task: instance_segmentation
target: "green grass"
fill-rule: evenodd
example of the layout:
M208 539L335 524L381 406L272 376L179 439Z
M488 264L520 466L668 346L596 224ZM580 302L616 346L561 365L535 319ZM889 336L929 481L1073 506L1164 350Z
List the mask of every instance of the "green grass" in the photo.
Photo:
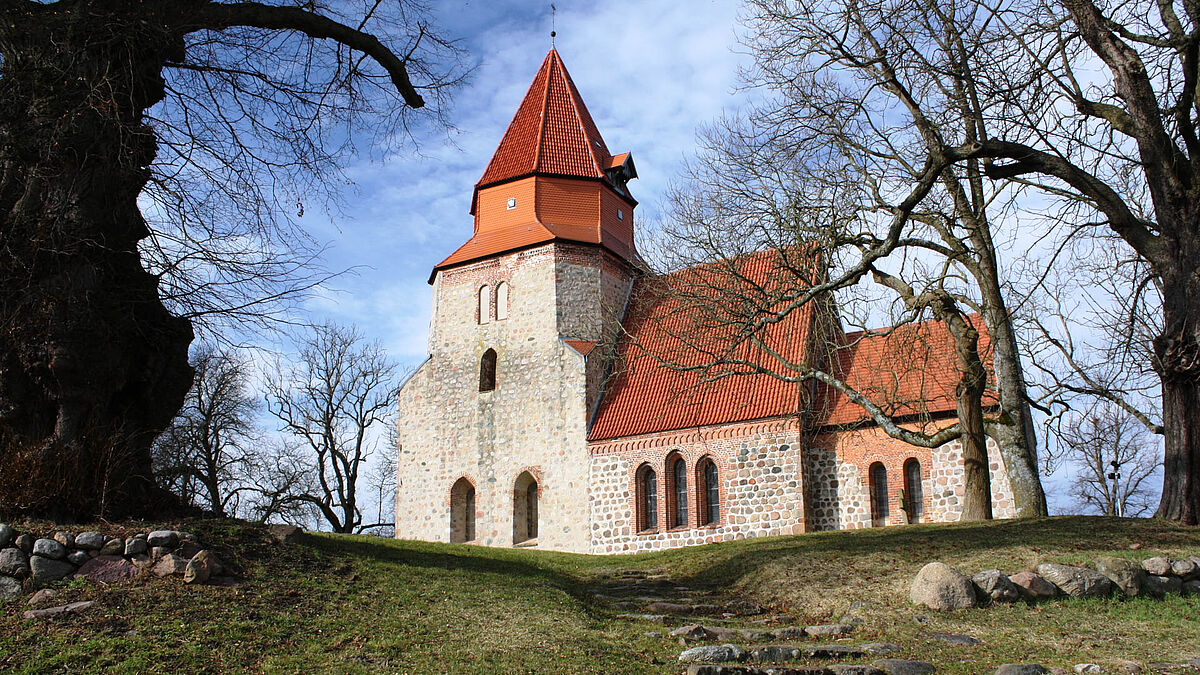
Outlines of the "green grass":
M1035 662L1068 668L1077 663L1177 661L1200 657L1200 598L1071 601L938 613L913 607L907 601L907 585L923 563L940 559L970 573L995 566L1011 574L1044 562L1083 562L1103 553L1132 556L1200 554L1200 530L1153 521L1071 517L1032 521L918 526L747 540L634 556L592 556L327 535L310 536L297 545L277 546L259 528L235 523L189 522L171 524L216 545L242 572L244 583L236 587L187 587L177 580L140 581L108 588L67 583L59 596L65 601L95 599L98 605L86 614L45 621L24 621L17 601L0 606L0 669L18 672L230 672L398 672L612 673L675 672L680 644L645 634L668 631L661 626L616 618L619 612L592 600L587 591L606 570L664 568L679 582L754 599L802 624L837 620L857 601L876 603L854 612L866 622L848 643L887 641L902 645L905 657L933 661L943 673L986 673L1005 662ZM930 633L966 633L984 641L977 647L954 646L926 640Z

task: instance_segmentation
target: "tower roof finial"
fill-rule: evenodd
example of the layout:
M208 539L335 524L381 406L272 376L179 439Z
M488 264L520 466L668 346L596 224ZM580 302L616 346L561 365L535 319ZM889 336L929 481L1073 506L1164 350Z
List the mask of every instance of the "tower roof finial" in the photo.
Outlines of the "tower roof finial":
M552 18L552 29L550 33L551 40L552 46L551 44L552 50L556 48L555 42L556 34L556 6L551 2Z

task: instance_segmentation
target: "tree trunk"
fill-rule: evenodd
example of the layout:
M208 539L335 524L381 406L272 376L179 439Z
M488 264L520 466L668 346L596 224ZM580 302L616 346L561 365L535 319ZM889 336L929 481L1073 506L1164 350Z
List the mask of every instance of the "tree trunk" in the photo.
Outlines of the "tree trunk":
M1164 429L1164 477L1162 494L1157 516L1190 525L1200 525L1200 338L1197 334L1200 318L1200 294L1188 283L1182 289L1164 280L1164 331L1153 343L1157 369L1161 378L1162 394L1162 421Z
M142 268L137 246L149 232L136 203L157 150L152 129L143 123L143 110L163 98L162 66L168 58L182 58L183 41L146 21L137 1L81 0L50 5L5 4L0 20L0 340L0 511L64 519L148 515L175 504L152 483L150 444L180 407L193 375L186 356L193 331L186 320L170 316L159 298L156 279Z
M978 332L960 314L952 313L944 319L954 340L957 363L961 377L956 387L956 409L962 432L960 440L964 467L965 494L960 519L965 522L992 519L991 491L982 408L982 396L986 387L986 371L978 352Z

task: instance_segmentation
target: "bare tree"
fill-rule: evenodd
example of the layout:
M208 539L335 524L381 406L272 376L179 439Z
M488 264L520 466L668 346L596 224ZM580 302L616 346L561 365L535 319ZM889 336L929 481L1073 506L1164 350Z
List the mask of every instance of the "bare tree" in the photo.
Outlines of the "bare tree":
M149 514L171 503L152 481L151 442L176 414L193 379L187 356L194 321L262 322L285 300L324 277L308 265L320 250L291 224L309 200L325 201L339 181L338 169L364 139L383 152L404 143L425 122L438 126L441 95L458 77L454 48L430 30L417 4L363 0L329 4L286 0L277 4L207 0L2 0L0 9L0 312L0 464L31 478L37 489L0 493L0 510L72 519L93 517L103 504L107 515ZM88 477L116 467L120 477L97 490Z
M355 533L361 531L364 521L358 498L358 482L366 461L373 453L376 443L374 436L392 408L398 387L395 364L390 361L378 343L366 343L357 329L324 324L312 328L311 333L302 339L296 363L290 366L279 365L266 384L268 410L283 423L283 431L293 436L305 451L313 479L311 489L287 496L283 502L311 504L336 533Z
M989 14L970 2L945 2L898 6L882 2L813 3L758 0L749 3L749 45L757 60L746 81L770 94L743 119L727 120L706 135L707 149L693 172L691 186L675 196L677 226L670 266L731 260L756 248L818 247L824 257L824 270L799 269L779 296L757 304L758 326L773 323L834 291L846 308L868 279L891 291L899 307L892 321L909 322L933 315L954 339L960 424L926 435L904 428L877 406L863 408L892 436L927 448L962 437L974 502L967 512L983 514L986 474L985 432L997 439L1021 516L1045 515L1046 505L1038 474L1036 444L1021 358L995 242L993 218L1009 209L1013 194L990 188L979 162L968 159L976 140L988 137L989 111L975 90L974 69L988 67L990 49ZM846 393L847 384L816 363L796 364L780 359L762 370L781 376L820 380ZM988 332L997 413L984 418L982 400L989 387L976 324L968 317L978 314Z
M262 523L277 519L293 525L317 527L321 518L319 510L310 501L294 499L296 495L315 493L317 484L314 469L307 449L287 438L269 441L257 454L246 481L251 488L247 495L246 518Z
M259 410L257 397L250 391L247 365L235 353L202 343L194 352L192 364L196 374L194 383L179 414L156 441L153 448L156 476L161 483L188 503L202 506L219 518L237 514L241 495L250 489L243 481L257 461L254 448L260 441L254 420Z
M1200 76L1195 45L1200 36L1200 9L1187 2L1097 4L1088 0L1064 0L1054 3L1019 3L991 8L996 24L1004 27L1009 48L997 50L1003 57L998 67L981 73L984 95L997 103L996 116L1008 123L990 139L980 139L971 155L996 160L985 168L988 177L1035 184L1060 201L1055 217L1070 228L1107 228L1145 261L1161 299L1161 330L1153 337L1153 364L1161 383L1164 439L1164 486L1158 515L1189 524L1200 524L1200 325L1200 283L1196 282L1200 247L1200 105L1195 84ZM1092 66L1098 62L1105 69L1097 74Z
M390 450L398 446L391 435L389 436L388 451L380 457L368 478L368 485L375 494L377 509L375 523L363 526L363 530L375 530L382 536L390 536L394 532L395 520L395 503L398 477L396 459L395 455Z
M1070 463L1076 472L1072 482L1072 491L1080 507L1110 516L1137 517L1151 514L1159 500L1152 481L1161 463L1155 438L1139 421L1112 405L1101 404L1081 415L1075 416L1066 424L1062 438L1065 448L1060 461Z

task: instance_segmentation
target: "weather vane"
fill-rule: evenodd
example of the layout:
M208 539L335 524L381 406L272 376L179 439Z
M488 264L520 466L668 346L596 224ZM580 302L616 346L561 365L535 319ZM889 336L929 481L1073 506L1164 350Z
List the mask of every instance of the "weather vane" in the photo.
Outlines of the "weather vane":
M555 31L556 13L556 6L551 2L552 18L552 29L550 35L552 42L552 49L556 48L555 47L556 29Z

